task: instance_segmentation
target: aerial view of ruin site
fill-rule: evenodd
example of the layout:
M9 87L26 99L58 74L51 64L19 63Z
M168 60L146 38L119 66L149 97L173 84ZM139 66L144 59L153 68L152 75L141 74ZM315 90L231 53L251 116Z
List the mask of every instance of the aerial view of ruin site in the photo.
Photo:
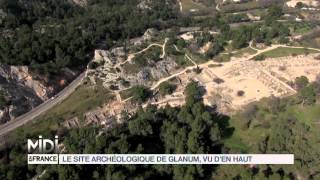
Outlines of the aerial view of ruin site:
M101 179L108 180L245 180L320 180L320 0L0 0L0 180L50 179L73 180Z

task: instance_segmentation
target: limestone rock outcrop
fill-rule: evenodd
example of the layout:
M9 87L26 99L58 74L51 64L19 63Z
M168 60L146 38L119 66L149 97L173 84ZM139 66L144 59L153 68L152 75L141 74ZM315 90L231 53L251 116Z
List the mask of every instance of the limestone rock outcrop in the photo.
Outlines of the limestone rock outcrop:
M54 80L51 79L49 80L42 76L31 73L27 66L18 66L0 65L0 90L1 94L6 97L2 100L7 102L2 102L4 106L0 107L0 124L10 120L27 112L52 96L64 86L67 78L63 77L60 81L56 79ZM72 70L66 70L66 74L69 74L69 76L74 76L74 74L70 72Z

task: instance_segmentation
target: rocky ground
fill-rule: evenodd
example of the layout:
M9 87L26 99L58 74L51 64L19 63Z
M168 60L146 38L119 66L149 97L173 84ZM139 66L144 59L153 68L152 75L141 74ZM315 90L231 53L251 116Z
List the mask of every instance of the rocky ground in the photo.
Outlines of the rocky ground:
M136 38L130 40L130 46L136 47L143 44L147 45L141 49L143 50L133 50L126 53L124 47L118 47L108 50L99 49L95 50L94 57L88 66L87 75L90 84L102 83L103 87L112 91L115 95L116 99L110 103L106 104L102 107L97 108L84 114L84 124L90 124L94 123L109 126L111 122L115 122L116 119L120 123L124 113L128 115L135 111L138 106L123 97L120 96L120 92L128 89L136 85L143 85L147 87L152 87L153 84L159 80L167 77L173 74L178 68L178 66L173 58L170 54L166 54L166 47L167 39L157 43L153 42L151 39L159 33L153 29L148 29L142 37ZM151 52L156 50L159 51L155 62L154 57L144 56L143 57L148 63L144 66L138 68L137 72L131 73L127 72L136 61L135 57L142 54ZM80 126L79 119L76 117L65 121L64 125L68 128Z
M127 72L129 68L126 69L126 65L131 65L135 63L134 57L138 54L142 54L146 51L152 51L148 50L154 47L160 49L164 51L165 47L165 43L163 44L158 44L154 43L149 45L149 46L138 53L130 53L127 56L123 47L119 47L108 50L96 50L94 58L92 61L97 64L98 67L94 69L88 70L88 74L91 81L95 83L98 81L102 81L104 87L119 90L127 88L125 84L132 86L135 85L140 85L151 86L153 82L157 80L170 75L170 73L176 69L177 65L174 60L170 55L165 55L165 51L161 54L160 60L156 61L152 58L146 57L146 62L147 60L149 64L139 69L137 73L129 73ZM143 43L151 39L149 31L153 30L147 30L145 34L140 38L135 41L131 41L133 45L137 43L136 41L139 41L139 43Z
M46 79L42 76L38 76L30 72L27 66L16 66L0 65L0 89L2 97L0 100L1 107L0 108L0 124L4 123L14 118L27 112L41 103L51 97L65 86L75 75L71 70L64 70L61 76L62 78L57 77L56 79Z

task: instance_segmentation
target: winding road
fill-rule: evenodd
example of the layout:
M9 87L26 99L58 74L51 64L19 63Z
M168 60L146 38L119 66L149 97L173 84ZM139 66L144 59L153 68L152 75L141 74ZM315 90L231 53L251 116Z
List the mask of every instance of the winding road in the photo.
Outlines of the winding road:
M41 114L45 112L50 109L64 100L76 90L81 84L85 76L85 72L81 74L77 77L77 78L61 91L58 94L44 102L30 111L6 123L0 126L0 137L3 136L11 131L33 120ZM2 140L0 140L0 145L2 142Z

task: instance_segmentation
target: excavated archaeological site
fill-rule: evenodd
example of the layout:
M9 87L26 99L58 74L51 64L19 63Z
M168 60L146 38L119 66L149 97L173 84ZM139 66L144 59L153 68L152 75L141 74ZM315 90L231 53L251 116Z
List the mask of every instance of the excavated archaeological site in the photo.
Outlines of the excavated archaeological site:
M320 61L315 58L318 54L314 54L310 55L303 55L292 57L270 58L263 61L243 60L227 62L219 65L213 65L203 66L200 74L188 71L178 76L181 82L186 82L191 79L198 81L200 85L204 87L206 91L204 97L204 102L209 105L217 105L221 112L228 112L240 109L245 105L263 98L272 96L281 97L292 95L297 92L289 85L297 77L302 76L306 76L310 81L314 81L316 77L320 72ZM173 106L182 105L184 99L182 91L186 83L183 83L173 95L167 97L163 100L154 104L164 105L168 103Z
M145 85L154 91L155 96L146 102L143 106L150 104L160 106L164 106L168 104L172 106L179 106L184 104L184 96L183 92L187 84L192 80L199 82L205 91L203 98L206 105L216 105L219 111L228 114L240 109L252 102L257 101L263 98L272 96L279 97L289 96L295 94L296 90L290 85L297 77L306 76L310 81L314 81L320 72L320 60L318 60L319 53L275 58L268 58L262 61L254 61L254 57L262 53L275 49L282 45L274 45L262 50L252 48L257 51L255 54L244 54L240 57L232 57L230 62L219 63L211 60L206 63L197 65L189 55L185 54L184 61L190 61L193 66L179 68L171 56L166 54L165 50L168 39L166 39L160 44L154 43L142 50L136 53L130 54L126 57L123 49L117 47L111 51L96 50L95 55L95 62L104 64L97 69L88 72L89 79L94 82L100 80L105 88L113 88L113 92L116 98L111 104L113 108L112 115L120 115L121 112L133 110L134 106L130 102L130 97L123 97L120 95L134 85ZM160 61L151 64L152 66L142 68L139 72L130 74L126 73L125 66L134 63L134 57L148 51L151 47L156 47L160 49ZM161 83L168 81L176 85L176 90L170 95L161 96L156 92ZM124 87L123 81L129 82L130 86ZM202 70L200 72L194 71L197 66Z

